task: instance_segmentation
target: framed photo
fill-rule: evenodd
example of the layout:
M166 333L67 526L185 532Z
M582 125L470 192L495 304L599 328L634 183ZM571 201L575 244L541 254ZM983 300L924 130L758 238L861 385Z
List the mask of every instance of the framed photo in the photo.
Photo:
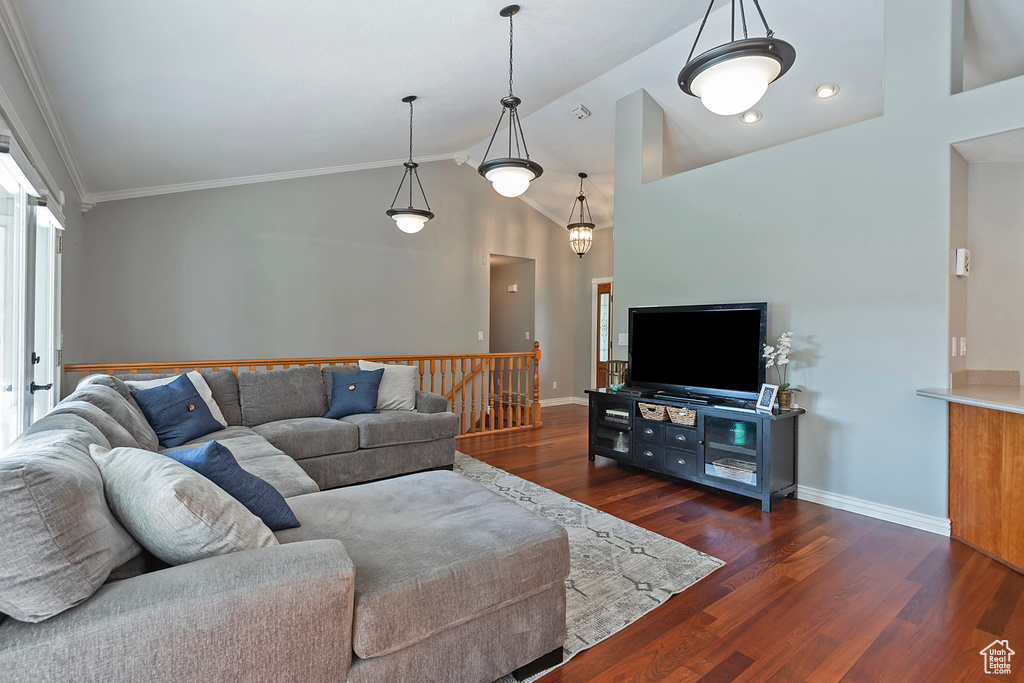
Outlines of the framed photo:
M779 389L778 385L767 384L762 384L756 406L756 410L760 412L772 413L777 393Z

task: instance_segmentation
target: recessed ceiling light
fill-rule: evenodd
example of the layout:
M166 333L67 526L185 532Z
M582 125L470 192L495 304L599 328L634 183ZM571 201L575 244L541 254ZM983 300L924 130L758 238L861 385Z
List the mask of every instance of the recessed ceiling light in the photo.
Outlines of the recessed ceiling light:
M752 124L757 122L761 120L762 115L759 111L755 110L749 110L740 115L740 120L744 123L748 124Z
M831 98L839 92L839 86L834 83L826 83L818 86L814 91L815 98L823 99Z

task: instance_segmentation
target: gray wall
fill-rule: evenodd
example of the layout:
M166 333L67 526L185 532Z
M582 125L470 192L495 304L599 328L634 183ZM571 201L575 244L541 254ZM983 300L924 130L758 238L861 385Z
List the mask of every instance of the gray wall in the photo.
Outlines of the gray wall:
M969 164L956 150L951 148L950 237L948 258L949 308L949 330L947 334L947 343L950 373L960 372L967 369L967 357L960 354L959 338L968 335L967 307L968 303L969 277L960 277L955 275L955 252L957 248L968 247L968 190ZM958 342L955 357L952 340L955 336Z
M1024 373L1024 251L1024 163L972 163L969 169L969 210L967 245L971 252L971 273L966 286L967 300L966 312L968 344L967 368L982 370L1015 370Z
M533 349L535 312L535 281L536 263L531 259L522 259L507 264L491 266L490 277L490 295L489 350L493 353L527 352ZM508 293L508 286L514 284L518 286L517 293ZM529 331L529 338L525 335Z
M576 258L575 282L576 309L575 328L574 377L573 395L577 397L585 397L585 390L592 388L591 375L591 365L594 353L593 348L593 279L613 277L613 259L614 227L594 231L594 240L590 250L582 259ZM613 358L616 351L613 339ZM613 299L615 294L613 285Z
M490 253L536 259L536 336L543 350L541 397L552 397L552 382L571 387L573 340L562 321L573 319L573 255L564 243L564 230L521 201L500 197L472 168L447 161L422 165L420 176L437 215L419 235L403 235L384 214L400 178L401 168L389 168L101 203L86 215L82 323L74 362L392 354L487 352L488 340L477 341L477 330L488 330Z
M801 421L799 480L800 485L941 518L947 517L947 414L945 404L914 396L917 387L946 386L949 363L950 143L1024 126L1024 79L1017 78L950 97L951 0L903 0L885 3L885 111L884 116L674 176L642 182L654 161L643 153L661 138L663 115L643 91L623 98L617 106L615 214L615 330L625 332L625 310L636 305L768 300L771 336L790 329L798 336L791 381L808 389L798 400L811 410Z

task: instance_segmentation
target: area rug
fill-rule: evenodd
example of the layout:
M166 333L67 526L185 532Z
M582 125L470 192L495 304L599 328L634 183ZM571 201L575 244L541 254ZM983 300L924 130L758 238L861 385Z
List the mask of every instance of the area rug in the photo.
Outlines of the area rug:
M566 528L570 543L570 575L566 581L567 599L567 632L563 662L621 630L666 601L724 565L722 561L489 465L457 452L454 470L463 476L514 501L525 508ZM512 676L506 676L497 683L514 683ZM529 679L533 681L547 673L550 669Z

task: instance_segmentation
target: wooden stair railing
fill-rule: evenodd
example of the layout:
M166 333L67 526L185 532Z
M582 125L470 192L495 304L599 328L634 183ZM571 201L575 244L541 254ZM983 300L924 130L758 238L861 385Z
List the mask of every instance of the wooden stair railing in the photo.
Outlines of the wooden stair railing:
M542 427L539 397L539 365L541 354L539 342L535 342L533 351L512 353L369 356L231 360L118 363L88 363L68 364L63 369L70 381L64 386L73 386L83 377L90 374L142 374L178 373L190 371L230 369L237 375L240 370L267 370L315 365L321 367L328 365L357 364L360 359L382 363L418 366L420 390L443 395L449 401L449 410L461 417L459 438L485 433Z

